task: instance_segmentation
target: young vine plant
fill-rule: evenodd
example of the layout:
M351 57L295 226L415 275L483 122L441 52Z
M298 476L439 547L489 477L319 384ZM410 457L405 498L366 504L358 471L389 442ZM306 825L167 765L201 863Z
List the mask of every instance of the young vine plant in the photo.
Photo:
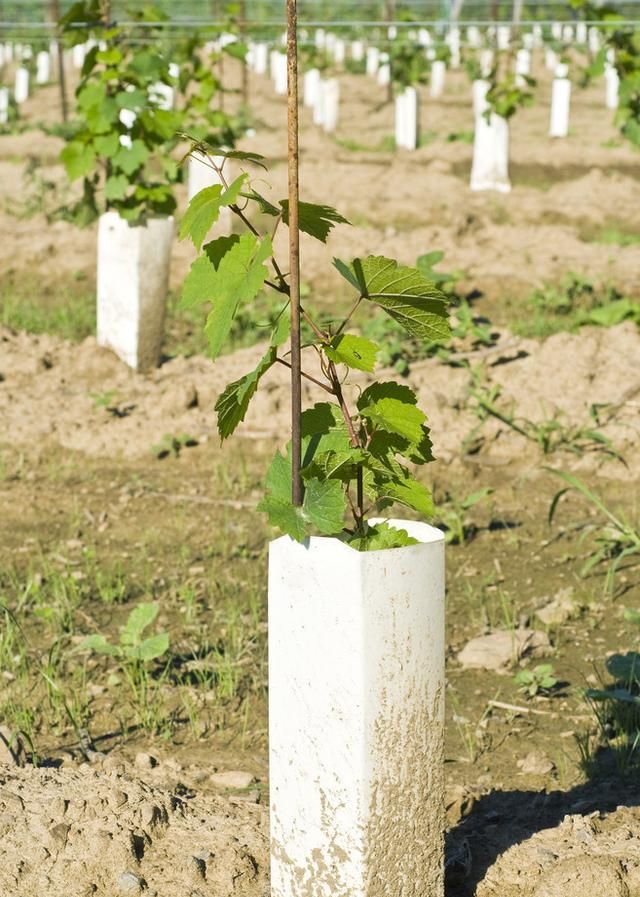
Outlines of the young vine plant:
M303 348L303 377L325 393L327 399L304 410L301 417L304 500L300 507L293 505L291 447L277 452L267 473L265 494L259 506L276 528L299 542L314 534L338 537L360 551L413 544L407 533L385 522L385 511L396 502L427 518L434 512L431 491L412 474L412 467L434 461L427 419L410 387L393 381L375 381L364 388L348 379L351 371L373 374L380 346L352 329L359 308L373 302L403 326L411 337L439 343L450 336L446 295L416 268L404 267L383 255L346 260L334 259L335 268L353 290L353 302L345 318L332 324L319 323L305 306L300 310L310 336ZM278 364L290 367L287 345L289 333L289 278L273 251L275 233L290 220L288 201L270 202L254 188L247 172L230 181L224 164L229 157L265 166L263 156L222 150L194 140L190 149L215 170L221 183L205 188L192 199L181 223L180 238L190 238L199 254L184 283L182 305L191 308L211 303L204 328L211 357L217 358L231 331L235 315L267 286L283 299L267 350L255 369L228 385L216 401L217 426L221 441L228 439L245 418L252 399L268 371ZM299 230L324 243L333 227L350 223L330 206L299 202ZM229 207L242 225L243 232L206 240L223 207ZM254 221L267 221L262 231Z

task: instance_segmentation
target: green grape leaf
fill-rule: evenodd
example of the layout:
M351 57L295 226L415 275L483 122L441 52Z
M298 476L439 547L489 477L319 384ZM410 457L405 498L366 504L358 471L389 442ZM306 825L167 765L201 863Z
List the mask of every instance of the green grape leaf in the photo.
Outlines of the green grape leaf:
M104 196L106 200L115 201L123 199L126 195L129 185L129 179L124 175L115 175L108 178L107 179L104 186Z
M305 488L303 506L303 513L306 520L323 534L332 535L340 532L343 528L346 509L346 500L342 484L336 480L323 481L316 479L310 479L305 482Z
M366 452L362 449L349 447L348 449L333 451L333 450L315 454L312 462L304 467L302 473L305 478L332 479L338 479L344 483L348 483L356 477L358 466L366 461Z
M115 101L119 109L125 109L133 111L137 111L146 105L148 100L147 95L144 91L138 88L131 90L123 90L118 92L115 96Z
M422 438L422 426L426 418L425 414L413 404L408 404L393 398L382 398L376 402L361 409L361 414L367 418L377 427L392 433L396 433L406 438L412 443L418 443Z
M204 254L198 257L192 264L190 270L184 282L181 295L181 308L188 308L202 304L213 299L211 276L211 267L217 270L221 260L224 256L240 239L239 235L229 235L220 237L204 246Z
M255 369L243 377L229 384L218 398L215 407L218 416L217 421L218 431L222 441L229 437L245 418L250 402L256 391L260 380L276 361L277 355L277 347L286 340L289 332L290 320L286 315L282 314L272 334L271 345Z
M334 260L335 267L351 284L356 285L362 296L378 304L413 336L428 342L442 341L450 336L450 328L447 317L447 298L433 283L425 278L417 269L399 266L396 261L380 256L370 256L363 259L355 259L350 267L339 260Z
M403 470L402 476L398 476L384 480L376 477L375 488L377 497L398 502L415 510L427 517L433 516L435 510L431 493L424 485L411 476L408 472Z
M324 243L335 224L350 224L350 222L334 209L328 206L303 202L298 202L299 227L300 231L304 232ZM284 223L288 225L289 221L289 200L281 200L280 205L282 209Z
M234 317L240 303L254 300L263 285L268 273L264 263L272 254L271 242L268 237L260 241L250 232L241 237L223 238L210 244L211 251L201 256L193 263L183 289L183 304L187 305L210 300L213 304L205 325L211 357L217 357L230 331ZM224 251L219 254L220 246Z
M358 400L357 405L360 410L381 400L389 398L399 401L405 404L417 405L417 397L415 393L411 388L404 384L400 384L395 381L384 381L370 384L362 393Z
M191 146L187 156L196 153L212 156L220 156L224 158L250 162L259 166L266 170L266 166L264 162L265 157L257 153L238 150L233 150L208 143L205 139L200 139L187 133L178 131L178 136L190 142ZM226 122L225 118L222 123Z
M224 45L223 52L232 57L239 60L244 61L248 51L246 44L240 41L234 41Z
M72 181L90 174L94 168L95 162L95 153L92 146L77 141L73 141L64 147L60 154L60 158L64 165L68 176Z
M329 403L316 403L313 407L304 411L301 416L302 450L302 465L305 469L314 459L317 454L328 452L347 452L352 448L347 427L339 406Z
M272 217L278 217L281 213L281 209L271 203L264 197L253 189L241 194L244 198L257 203L262 213L269 215Z
M349 334L343 334L333 338L330 345L325 347L324 351L328 358L335 363L345 364L349 367L367 372L373 372L379 347L376 343L362 337Z
M365 536L356 536L347 543L358 551L371 551L402 547L418 544L418 540L408 535L406 530L394 527L387 523L380 523L373 526L368 524Z
M121 145L118 151L112 159L113 166L117 169L123 171L126 175L130 176L145 164L149 156L149 151L142 140L133 140L131 147Z
M267 492L257 509L266 513L270 523L300 543L309 534L309 530L314 528L326 535L334 535L342 531L346 507L346 501L342 484L337 480L321 481L317 479L305 480L305 491L302 507L295 507L291 501L291 487L292 483L291 460L277 452L270 467L266 481Z
M179 235L181 240L189 235L195 247L199 251L206 235L218 218L222 207L234 204L238 198L247 175L242 173L227 189L217 184L203 189L193 197L183 218L180 226Z
M94 138L93 144L97 154L105 158L110 158L117 154L120 147L119 136L116 132L105 135L99 135Z

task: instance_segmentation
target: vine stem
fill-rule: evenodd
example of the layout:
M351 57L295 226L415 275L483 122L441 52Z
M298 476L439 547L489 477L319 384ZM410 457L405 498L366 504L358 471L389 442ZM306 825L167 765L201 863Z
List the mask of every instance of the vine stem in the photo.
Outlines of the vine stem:
M336 332L336 336L340 335L346 327L350 321L360 304L363 298L362 294L357 299L346 317Z
M303 486L301 474L301 419L302 409L300 311L300 257L299 224L299 158L298 135L298 70L297 47L297 0L287 0L287 49L288 159L289 215L289 284L291 327L291 396L292 502L294 506L301 506L303 499Z
M334 394L333 390L328 386L308 373L301 371L301 376L306 379L313 383L332 395ZM291 369L292 365L284 359L278 357L276 361L290 369Z

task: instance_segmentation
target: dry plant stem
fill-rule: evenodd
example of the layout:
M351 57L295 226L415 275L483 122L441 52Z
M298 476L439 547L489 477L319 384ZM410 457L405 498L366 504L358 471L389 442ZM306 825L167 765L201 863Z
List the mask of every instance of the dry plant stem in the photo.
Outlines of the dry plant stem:
M289 260L291 332L291 394L292 446L292 504L300 506L303 500L303 487L301 473L301 415L302 411L301 388L300 290L299 277L299 226L298 205L299 199L298 160L298 94L297 37L297 0L287 0L288 136L289 229Z

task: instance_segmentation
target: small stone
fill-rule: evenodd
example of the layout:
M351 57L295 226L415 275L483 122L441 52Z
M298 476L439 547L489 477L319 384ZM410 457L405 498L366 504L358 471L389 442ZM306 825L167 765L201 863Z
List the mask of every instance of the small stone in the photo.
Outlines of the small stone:
M157 765L157 761L155 757L146 752L138 752L135 757L135 764L137 768L148 770L155 768Z
M214 786L227 789L239 790L243 790L248 788L255 782L255 778L252 773L243 771L228 771L224 772L211 774L211 781Z
M546 603L535 612L537 618L546 626L556 626L561 625L569 620L577 614L579 607L573 595L573 589L569 587L559 591L551 600Z
M145 886L144 880L134 873L127 871L119 875L117 879L116 886L119 893L126 894L140 894Z
M244 793L235 795L230 798L230 802L236 804L249 803L256 804L260 803L261 794L259 790L252 790Z
M109 796L109 805L113 808L117 808L122 806L126 804L128 800L127 794L120 790L114 790Z
M192 856L189 860L190 869L196 880L204 880L206 876L206 862L202 857Z
M449 825L453 826L466 816L470 814L475 804L475 795L469 791L464 785L457 785L447 790L445 797L445 806L447 818Z
M518 766L523 774L531 775L544 776L549 774L554 771L555 767L554 763L543 753L538 751L532 751L524 758L518 761Z
M150 803L145 801L140 805L140 817L143 828L149 828L153 826L161 816L159 808Z
M70 825L63 823L59 823L51 828L49 831L49 838L51 846L58 851L63 850L66 846L70 829Z
M546 653L550 647L549 639L546 633L529 629L516 629L511 631L502 630L478 637L470 640L459 653L457 658L463 669L484 669L500 672L510 665L517 662L524 656L539 657Z

